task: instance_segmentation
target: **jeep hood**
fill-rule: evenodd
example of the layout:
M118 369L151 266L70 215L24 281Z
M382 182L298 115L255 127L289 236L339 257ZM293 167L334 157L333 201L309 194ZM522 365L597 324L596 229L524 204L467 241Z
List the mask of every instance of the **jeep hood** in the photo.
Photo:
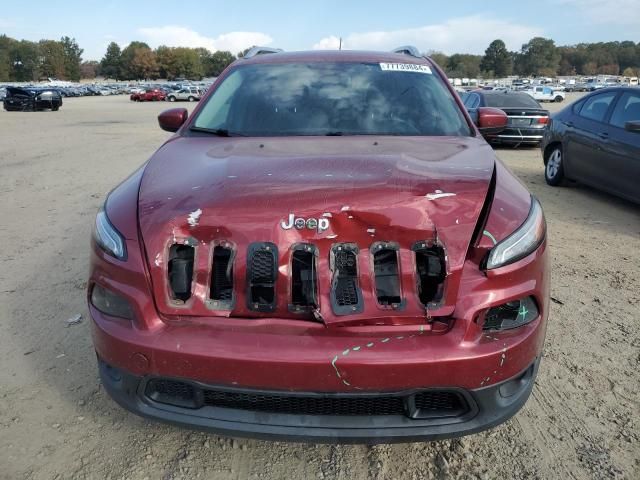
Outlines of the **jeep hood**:
M444 246L447 256L447 273L450 283L439 313L453 313L461 270L493 175L495 158L493 151L482 139L469 137L307 137L292 138L225 138L192 136L174 138L160 148L146 166L139 193L139 224L151 275L157 309L166 315L233 316L254 316L240 300L230 312L213 312L204 307L210 277L211 245L223 241L232 243L237 251L234 267L234 286L243 291L247 247L253 242L271 242L279 248L278 282L284 285L277 294L285 302L270 316L287 317L287 286L288 253L292 245L303 242L313 244L319 249L320 266L333 244L345 242L357 244L361 252L367 252L373 242L381 241L398 243L402 255L411 255L411 247L418 241L437 241ZM171 303L167 295L167 259L169 248L173 243L187 243L197 247L194 269L194 300L180 307ZM284 229L280 222L288 222L290 214L307 219L328 219L328 228L320 233L317 229ZM326 322L345 320L332 315L329 303L321 303L331 279L330 273L318 268L321 309ZM415 319L424 316L424 308L410 304L401 312L394 312L394 316ZM361 272L363 291L370 283L369 272ZM372 318L366 309L362 315L354 314L354 319Z

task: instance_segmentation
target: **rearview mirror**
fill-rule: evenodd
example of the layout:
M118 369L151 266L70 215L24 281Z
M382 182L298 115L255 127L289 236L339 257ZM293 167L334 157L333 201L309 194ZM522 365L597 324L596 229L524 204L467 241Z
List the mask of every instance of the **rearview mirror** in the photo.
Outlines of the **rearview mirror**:
M635 120L637 121L629 121L625 123L625 130L630 131L628 132L640 133L640 120Z
M173 108L175 109L170 109L163 112L158 116L158 121L160 128L166 131L172 132L176 132L186 121L188 117L188 113L187 109L183 108Z
M508 122L508 118L505 112L499 109L490 107L479 107L477 113L477 126L482 135L491 134L497 134L503 131L506 127Z

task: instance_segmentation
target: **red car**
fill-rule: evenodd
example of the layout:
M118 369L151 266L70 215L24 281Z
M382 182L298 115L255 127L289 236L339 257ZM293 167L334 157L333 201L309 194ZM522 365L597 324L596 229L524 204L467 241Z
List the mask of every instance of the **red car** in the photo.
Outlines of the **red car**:
M138 93L134 93L130 95L130 101L164 101L167 95L161 90L157 89L148 89L144 92Z
M549 304L549 275L545 220L539 203L495 155L480 133L501 130L507 122L504 112L481 107L475 126L439 66L407 46L390 53L344 51L287 53L257 47L226 69L188 119L186 109L172 109L158 116L161 128L176 133L138 170L110 193L95 223L88 293L94 343L104 387L119 404L139 415L227 435L327 442L386 442L433 439L469 434L500 424L516 413L530 396L542 354Z

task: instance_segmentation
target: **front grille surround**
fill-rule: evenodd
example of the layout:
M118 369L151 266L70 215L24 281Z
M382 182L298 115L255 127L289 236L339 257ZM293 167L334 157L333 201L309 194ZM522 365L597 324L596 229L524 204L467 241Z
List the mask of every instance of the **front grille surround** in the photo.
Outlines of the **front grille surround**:
M387 393L310 393L250 390L216 387L180 379L160 378L150 378L142 390L147 398L157 403L196 410L205 407L214 407L273 414L302 415L316 417L330 416L345 417L402 416L413 419L451 419L462 418L474 411L474 403L465 392L459 389L448 388L442 389L427 389L409 392Z

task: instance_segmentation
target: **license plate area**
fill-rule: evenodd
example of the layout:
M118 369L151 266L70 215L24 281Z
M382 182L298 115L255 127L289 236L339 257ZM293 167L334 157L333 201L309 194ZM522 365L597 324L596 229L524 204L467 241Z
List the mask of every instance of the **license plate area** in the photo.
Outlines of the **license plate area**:
M531 122L531 119L527 118L518 118L510 117L509 120L509 125L516 126L530 126Z

